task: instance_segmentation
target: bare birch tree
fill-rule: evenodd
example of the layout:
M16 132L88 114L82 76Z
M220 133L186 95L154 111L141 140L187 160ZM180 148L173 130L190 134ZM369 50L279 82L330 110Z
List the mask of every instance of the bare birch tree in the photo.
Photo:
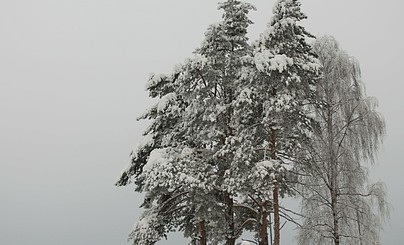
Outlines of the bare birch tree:
M327 36L316 40L314 47L323 66L324 72L324 77L317 87L318 96L322 102L316 109L313 116L319 121L321 130L313 138L313 142L309 150L311 159L306 159L308 164L304 165L301 190L302 198L302 213L304 217L303 225L299 233L299 244L303 245L316 244L333 245L346 244L364 245L373 244L380 244L379 234L384 220L388 217L389 211L386 195L385 185L381 183L369 184L367 163L373 164L385 134L385 123L383 117L377 112L377 99L366 96L364 85L361 81L361 75L358 61L340 49L338 42L333 37Z

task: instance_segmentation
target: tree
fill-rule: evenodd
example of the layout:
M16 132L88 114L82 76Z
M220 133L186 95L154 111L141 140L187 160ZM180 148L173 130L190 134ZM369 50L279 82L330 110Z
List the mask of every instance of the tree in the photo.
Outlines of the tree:
M376 155L385 134L385 124L383 118L377 111L377 99L366 96L364 85L360 79L360 70L358 61L340 49L338 42L332 37L326 36L316 40L314 47L324 68L324 76L317 88L318 95L322 102L315 110L314 115L321 125L321 131L315 134L311 142L310 157L307 165L302 165L304 174L301 179L302 213L304 217L304 222L299 234L299 244L303 245L307 244L380 244L379 235L383 220L389 215L384 183L369 184L368 173L365 163L374 163Z
M224 10L223 21L209 27L202 45L193 56L175 69L172 75L152 75L147 86L151 97L159 100L141 119L151 119L152 123L145 133L145 140L133 151L131 164L118 181L118 185L127 185L131 180L135 183L137 191L146 193L144 206L146 210L131 235L134 244L153 244L171 231L179 229L196 244L207 245L225 241L229 245L234 245L237 238L241 233L242 227L236 227L233 205L235 192L225 184L226 180L225 174L232 164L234 152L230 143L233 137L235 121L232 106L238 92L237 83L242 77L240 72L243 62L251 51L246 35L248 25L252 23L247 17L248 12L255 8L251 5L234 0L229 0L219 5L219 8Z
M301 12L299 0L278 0L273 9L273 16L266 30L254 45L254 56L257 75L253 85L256 89L254 97L258 100L259 116L253 124L260 128L261 135L255 145L264 152L262 160L256 165L266 172L262 181L270 184L258 191L261 197L261 220L259 234L259 245L265 245L269 244L267 231L269 210L273 212L274 245L280 245L280 228L281 230L279 198L292 190L288 178L288 171L296 164L300 164L297 160L304 150L302 146L309 140L316 124L314 120L308 116L308 109L314 104L316 99L315 94L317 83L321 73L320 66L315 54L305 39L313 37L298 22L308 17Z

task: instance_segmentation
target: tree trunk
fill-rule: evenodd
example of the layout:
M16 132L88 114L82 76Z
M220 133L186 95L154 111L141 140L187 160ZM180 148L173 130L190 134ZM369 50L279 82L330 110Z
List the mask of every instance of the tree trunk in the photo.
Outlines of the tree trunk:
M199 229L200 241L200 245L207 245L207 235L205 221L200 221L199 224Z
M328 143L328 149L329 159L328 161L330 165L329 168L331 172L330 173L329 179L331 190L330 188L331 200L331 205L333 220L333 239L335 245L339 245L340 243L339 224L339 220L337 207L338 199L338 163L334 149L334 141L333 120L333 116L332 110L330 106L328 106L327 111L327 121Z
M226 240L226 245L234 245L236 241L235 232L234 214L233 210L233 206L234 204L233 199L230 195L229 193L225 192L224 196L224 200L226 207L226 217L228 228L228 230Z
M274 223L274 245L280 245L280 223L279 202L279 184L277 179L274 180L273 193L273 203ZM271 146L271 159L273 160L277 160L277 147L276 130L273 128L271 128L271 140L270 138ZM276 91L274 88L273 93L274 97L276 95ZM277 174L274 175L277 176Z
M272 244L273 238L273 226L271 218L271 213L268 214L269 224L269 244L272 245L273 243Z
M333 235L334 243L335 245L339 245L340 243L339 226L339 222L336 207L336 192L334 193L332 193L332 201L331 206L332 204L333 223Z
M273 201L274 219L274 245L280 245L280 223L279 204L279 185L277 182L274 184L273 193Z
M357 220L358 232L360 244L358 245L363 245L362 237L361 222L360 213L358 209L357 211Z
M268 234L267 229L268 225L269 205L269 201L267 200L266 199L263 203L261 208L262 208L260 220L259 240L259 245L268 245Z

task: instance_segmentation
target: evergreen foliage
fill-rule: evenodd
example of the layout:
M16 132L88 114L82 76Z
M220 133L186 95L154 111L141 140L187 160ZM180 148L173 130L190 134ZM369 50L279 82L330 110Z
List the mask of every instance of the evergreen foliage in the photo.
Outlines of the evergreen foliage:
M257 75L253 85L257 90L255 97L259 100L258 104L262 107L262 112L256 120L256 124L262 132L259 144L263 150L268 152L259 164L267 169L268 176L266 180L261 180L261 183L270 183L271 187L265 186L260 190L263 210L268 209L270 194L264 192L272 189L274 221L274 245L280 245L280 216L279 197L290 191L288 177L288 170L292 169L298 163L297 159L303 152L302 146L308 142L316 126L316 122L309 116L310 109L316 102L315 94L317 83L321 74L319 62L306 39L312 36L298 23L307 17L300 11L300 2L296 0L280 0L275 4L272 18L265 31L254 45L254 56ZM267 212L264 212L261 224L261 230L259 240L262 245L268 244L266 229Z
M248 25L252 23L246 16L253 6L239 1L228 1L218 5L224 12L222 22L210 26L205 35L205 41L192 57L176 68L172 75L152 75L147 86L151 96L159 99L158 103L147 112L141 119L152 119L152 124L145 133L145 140L132 154L132 163L122 175L117 185L127 185L132 178L138 191L146 192L146 211L130 237L136 245L146 241L143 232L149 233L151 238L145 242L152 244L169 232L175 229L183 230L185 235L193 240L203 241L213 245L222 240L232 245L241 232L236 232L233 207L234 188L229 186L229 176L226 176L234 158L233 141L235 120L232 109L238 87L238 81L242 79L241 67L248 58L250 50L246 35ZM147 227L156 227L156 230L143 229L147 220L151 222ZM201 227L208 230L207 237ZM169 212L163 210L168 208Z
M360 163L364 160L374 161L384 130L383 120L375 111L374 101L366 97L359 79L358 63L337 58L342 56L336 43L324 38L316 42L314 49L306 40L313 38L299 22L307 17L301 12L299 0L277 0L267 28L253 44L249 44L247 29L252 23L247 14L256 8L252 5L236 0L228 0L218 5L223 12L222 21L207 28L204 41L191 57L175 67L171 74L151 74L146 87L150 96L157 102L138 119L151 121L141 141L131 154L131 163L119 178L117 185L122 186L133 183L137 192L145 193L144 212L130 235L133 244L151 245L166 237L169 232L181 231L191 244L218 244L235 245L238 238L246 231L254 232L258 245L280 244L280 218L293 221L279 204L279 198L297 193L303 195L303 213L313 218L304 220L300 241L323 242L319 237L330 236L314 228L316 222L330 222L325 220L330 210L316 213L315 207L331 195L322 186L330 168L328 149L324 149L324 141L330 134L324 131L328 125L323 116L326 110L332 108L337 123L336 130L342 137L334 139L341 144L335 150L339 160L345 164L338 165L338 188L350 187L345 193L355 194L339 199L354 208L350 211L339 206L339 213L347 212L346 217L356 217L363 244L377 240L379 226L372 226L373 230L367 229L372 222L379 221L372 204L366 197L375 196L381 211L385 211L386 204L382 184L376 184L367 189L367 171ZM343 234L356 224L347 221ZM351 149L345 149L351 144L356 146ZM334 107L333 101L341 103ZM325 196L315 196L322 192Z

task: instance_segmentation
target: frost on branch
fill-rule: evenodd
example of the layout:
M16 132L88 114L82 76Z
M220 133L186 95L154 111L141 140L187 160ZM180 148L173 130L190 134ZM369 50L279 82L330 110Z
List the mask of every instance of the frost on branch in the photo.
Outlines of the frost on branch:
M314 109L314 115L322 130L314 134L310 143L309 157L310 161L307 165L303 165L301 170L305 175L300 178L302 198L303 225L299 232L299 244L380 244L380 232L382 225L389 213L385 189L382 183L371 184L366 163L373 163L385 133L385 127L384 120L377 111L376 104L371 103L365 92L364 85L361 80L359 65L357 61L339 48L337 41L332 37L327 36L316 39L314 47L324 67L324 76L320 84L317 88L317 95L321 103Z

